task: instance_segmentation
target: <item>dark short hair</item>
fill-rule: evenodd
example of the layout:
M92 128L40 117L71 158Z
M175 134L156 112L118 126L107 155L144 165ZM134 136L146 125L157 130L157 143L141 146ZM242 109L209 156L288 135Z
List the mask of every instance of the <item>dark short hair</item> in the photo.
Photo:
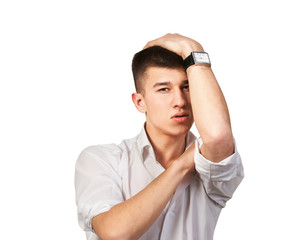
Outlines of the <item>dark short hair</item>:
M135 54L132 61L132 69L135 86L137 92L139 93L143 91L143 76L146 72L149 67L159 67L173 69L183 69L184 71L184 66L182 57L173 52L159 46L152 46L141 51Z

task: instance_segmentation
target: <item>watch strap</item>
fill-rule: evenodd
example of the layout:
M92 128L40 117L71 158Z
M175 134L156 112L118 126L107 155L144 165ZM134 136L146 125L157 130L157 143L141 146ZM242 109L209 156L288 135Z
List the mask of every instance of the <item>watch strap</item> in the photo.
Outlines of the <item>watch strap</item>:
M189 56L184 59L184 67L186 71L188 67L194 64L195 64L194 59L192 54L192 52Z

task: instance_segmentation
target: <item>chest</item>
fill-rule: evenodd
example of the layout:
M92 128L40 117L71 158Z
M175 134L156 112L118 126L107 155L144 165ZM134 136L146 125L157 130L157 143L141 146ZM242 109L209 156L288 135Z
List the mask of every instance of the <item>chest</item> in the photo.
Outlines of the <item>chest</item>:
M154 156L150 154L146 156L142 156L139 151L134 150L129 152L128 152L122 156L119 172L122 178L122 187L124 198L128 199L136 194L142 190L146 187L156 178L166 170L156 161Z

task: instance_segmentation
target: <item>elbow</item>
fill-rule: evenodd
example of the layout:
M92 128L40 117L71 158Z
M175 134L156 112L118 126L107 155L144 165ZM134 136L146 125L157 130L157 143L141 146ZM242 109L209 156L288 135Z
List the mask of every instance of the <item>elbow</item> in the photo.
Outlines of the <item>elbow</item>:
M107 240L129 240L132 239L128 237L118 233L115 231L109 231L105 230L100 234L96 234L98 235L100 239Z
M210 129L208 136L208 142L213 145L218 146L227 145L225 144L233 143L233 135L231 129L231 127L227 126L225 127L215 127Z
M129 236L126 231L124 231L120 228L119 228L114 224L109 224L104 221L99 221L99 220L96 215L96 217L94 217L92 221L93 229L100 239L107 240L129 240L134 239Z
M228 128L216 128L211 130L210 133L202 138L204 144L209 152L212 159L215 159L216 163L224 159L234 153L234 148L233 135L230 127L226 127Z
M129 240L130 238L124 234L118 231L117 229L113 228L107 228L104 226L101 227L96 230L95 228L95 231L99 238L105 240Z

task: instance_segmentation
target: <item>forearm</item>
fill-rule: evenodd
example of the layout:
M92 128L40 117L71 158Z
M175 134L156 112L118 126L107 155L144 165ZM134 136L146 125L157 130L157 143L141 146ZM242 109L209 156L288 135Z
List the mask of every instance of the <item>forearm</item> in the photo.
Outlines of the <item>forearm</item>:
M203 141L203 144L200 150L203 155L208 159L215 162L219 162L232 154L234 149L232 132L229 113L226 101L220 87L210 66L204 65L201 66L197 65L193 65L187 68L187 74L189 82L190 96L195 124L200 135ZM204 51L203 47L198 42L185 37L181 44L180 54L184 59L191 54L192 51Z
M179 159L174 161L171 166L139 193L124 202L117 205L107 212L100 214L92 219L93 228L101 239L137 239L146 232L148 228L152 225L159 216L174 193L178 185L182 180L186 174L190 171L191 167L187 167L184 154Z
M217 162L227 157L233 153L233 140L230 119L227 105L225 99L216 79L211 68L206 66L190 66L187 71L190 89L190 94L195 124L204 143L201 149L202 154L208 159Z

